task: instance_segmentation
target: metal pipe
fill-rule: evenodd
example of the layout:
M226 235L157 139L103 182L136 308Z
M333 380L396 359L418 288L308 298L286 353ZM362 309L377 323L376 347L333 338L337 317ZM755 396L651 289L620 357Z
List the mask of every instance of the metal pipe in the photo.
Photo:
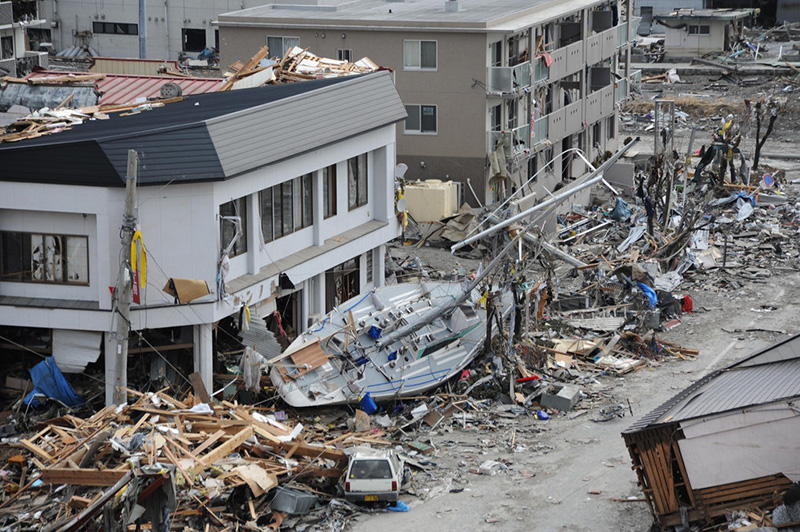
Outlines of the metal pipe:
M575 193L580 191L602 181L604 172L616 163L619 158L630 148L639 141L638 137L627 144L595 170L586 176L584 182L562 193L502 222L458 243L454 244L451 248L451 253L480 239L523 219L535 212L543 209L552 205L560 203Z
M522 235L522 239L532 246L540 246L556 258L578 268L586 266L587 264L566 253L548 242L527 232ZM485 218L495 223L500 223L502 220L491 212Z

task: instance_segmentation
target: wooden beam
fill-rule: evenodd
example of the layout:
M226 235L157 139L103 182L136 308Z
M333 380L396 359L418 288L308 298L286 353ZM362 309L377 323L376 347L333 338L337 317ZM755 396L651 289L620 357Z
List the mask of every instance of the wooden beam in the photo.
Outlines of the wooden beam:
M195 372L189 375L189 376L195 395L200 398L201 402L211 405L213 405L212 399L207 390L201 376L200 372Z
M248 439L254 435L254 430L252 426L248 426L224 443L200 458L204 464L211 465L218 460L230 454Z
M130 471L87 469L51 468L43 471L40 478L45 482L53 484L66 484L88 486L112 486L125 476Z

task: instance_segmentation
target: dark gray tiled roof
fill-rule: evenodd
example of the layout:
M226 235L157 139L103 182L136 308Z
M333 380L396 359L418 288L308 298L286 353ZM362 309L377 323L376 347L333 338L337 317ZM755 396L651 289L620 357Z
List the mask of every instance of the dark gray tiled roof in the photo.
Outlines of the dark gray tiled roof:
M225 180L247 170L286 159L401 120L406 116L405 109L393 84L390 73L384 72L189 96L183 100L130 116L112 115L109 120L89 122L57 134L0 145L0 181L117 187L124 187L128 150L133 149L139 153L138 179L140 185Z

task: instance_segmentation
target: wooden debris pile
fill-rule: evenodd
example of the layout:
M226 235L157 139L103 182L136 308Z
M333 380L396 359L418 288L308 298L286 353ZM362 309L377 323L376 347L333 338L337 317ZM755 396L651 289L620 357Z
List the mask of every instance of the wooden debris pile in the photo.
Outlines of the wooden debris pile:
M12 142L39 137L68 130L87 121L109 119L109 113L120 113L120 116L127 116L136 114L171 103L184 100L180 97L150 101L143 103L137 103L122 105L91 106L74 109L66 107L74 95L71 95L53 109L44 108L18 119L8 126L0 129L0 143L7 142ZM47 78L36 78L28 81L35 81Z
M382 430L359 433L336 431L312 421L308 428L275 412L223 401L212 405L194 397L191 392L181 401L162 392L146 393L126 390L136 402L122 407L108 406L85 420L68 414L39 424L36 433L0 446L0 456L4 457L0 478L0 527L34 530L49 524L64 524L80 515L80 521L92 520L97 512L111 513L117 521L135 514L126 514L125 499L147 506L146 498L166 482L174 488L174 507L169 515L172 529L202 530L207 522L220 529L228 527L256 530L255 521L270 513L270 502L277 491L288 488L323 499L330 499L347 463L342 443L390 444ZM155 521L151 529L161 529ZM198 397L205 394L196 387Z
M274 57L269 59L269 50L266 45L245 64L238 61L228 67L232 73L219 90L224 91L255 87L270 84L278 84L305 81L314 79L345 76L373 72L379 70L379 66L366 57L354 62L345 61L318 57L299 47L294 47L287 51L283 58Z

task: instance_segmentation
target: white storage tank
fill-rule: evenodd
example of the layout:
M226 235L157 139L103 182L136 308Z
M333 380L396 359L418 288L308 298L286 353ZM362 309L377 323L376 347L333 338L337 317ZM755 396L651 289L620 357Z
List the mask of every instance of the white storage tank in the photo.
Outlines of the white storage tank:
M453 215L458 211L458 185L452 181L443 181L436 179L427 179L429 180L412 182L405 185L406 208L416 222L434 222Z

